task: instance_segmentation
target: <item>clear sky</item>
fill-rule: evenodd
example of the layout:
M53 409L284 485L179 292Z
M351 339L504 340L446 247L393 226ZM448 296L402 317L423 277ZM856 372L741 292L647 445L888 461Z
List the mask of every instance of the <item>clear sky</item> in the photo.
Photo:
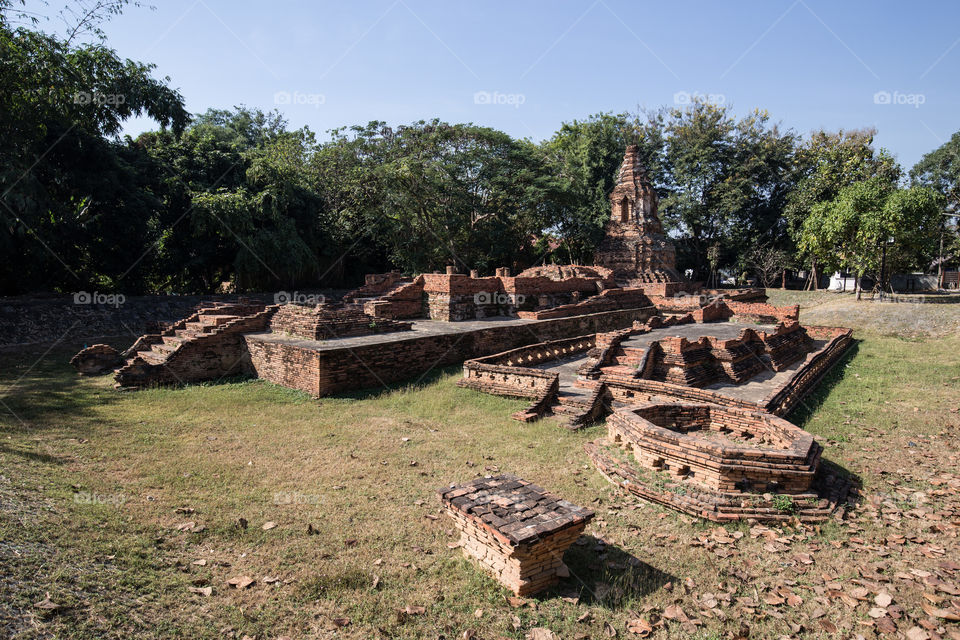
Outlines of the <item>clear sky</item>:
M191 113L237 105L282 110L294 127L308 125L324 140L327 129L379 119L395 124L436 117L452 122L473 122L536 140L547 138L564 122L599 112L671 106L697 93L731 105L739 116L756 107L766 109L780 125L804 134L814 129L877 127L877 144L890 149L907 169L960 128L960 2L813 0L650 1L612 0L374 0L241 2L236 0L153 0L156 10L132 7L106 26L108 42L121 56L157 64L157 72L182 92ZM133 134L151 126L149 122L132 122L127 131Z

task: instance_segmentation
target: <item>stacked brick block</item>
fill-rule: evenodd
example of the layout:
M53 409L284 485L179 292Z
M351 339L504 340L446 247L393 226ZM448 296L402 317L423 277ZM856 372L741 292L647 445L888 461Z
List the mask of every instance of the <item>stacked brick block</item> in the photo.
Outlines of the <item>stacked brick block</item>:
M321 340L410 330L412 326L410 322L403 322L387 318L374 318L355 305L320 305L310 307L294 304L288 304L281 307L271 319L270 330L309 340Z
M489 478L480 478L462 485L454 485L437 491L447 513L461 532L460 542L464 554L475 559L502 584L518 595L529 595L550 587L568 574L562 561L565 551L578 538L595 514L591 511L563 500L524 480L512 475L503 475Z
M410 282L400 283L388 292L374 299L364 303L364 312L369 315L380 318L401 319L419 318L424 316L424 282L421 275Z
M518 317L540 319L566 317L619 309L652 306L643 289L622 289L618 288L604 290L599 294L580 302L531 311L518 311Z

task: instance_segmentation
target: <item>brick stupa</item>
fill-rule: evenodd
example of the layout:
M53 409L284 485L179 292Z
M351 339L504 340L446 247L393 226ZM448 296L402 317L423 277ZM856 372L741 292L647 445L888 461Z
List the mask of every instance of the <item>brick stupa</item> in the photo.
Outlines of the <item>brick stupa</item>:
M639 159L639 148L635 145L629 145L619 172L618 181L610 196L612 215L605 227L605 235L596 254L596 265L612 269L617 282L622 286L641 287L650 295L671 295L686 288L675 268L676 259L674 246L664 234L662 225L657 213L657 196Z

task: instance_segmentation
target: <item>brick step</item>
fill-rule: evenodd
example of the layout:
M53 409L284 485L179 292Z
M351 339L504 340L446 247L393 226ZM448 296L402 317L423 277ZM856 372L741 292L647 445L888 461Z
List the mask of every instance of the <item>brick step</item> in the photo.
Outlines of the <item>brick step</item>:
M186 322L183 329L179 329L178 331L188 331L196 334L201 333L208 333L212 331L216 328L216 325L195 321Z
M165 344L176 346L188 340L189 337L177 334L170 336L166 335L162 336L163 342Z
M145 361L150 364L163 364L166 360L166 354L161 354L155 351L143 351L136 354Z
M216 326L220 326L238 318L240 316L223 314L209 314L201 313L198 318L201 325Z
M602 374L607 375L611 375L623 377L633 377L637 372L637 368L633 367L618 365L611 366L603 367L601 369Z
M156 343L151 346L151 351L161 356L165 357L177 349L181 345L177 344L171 344L163 342L161 343Z

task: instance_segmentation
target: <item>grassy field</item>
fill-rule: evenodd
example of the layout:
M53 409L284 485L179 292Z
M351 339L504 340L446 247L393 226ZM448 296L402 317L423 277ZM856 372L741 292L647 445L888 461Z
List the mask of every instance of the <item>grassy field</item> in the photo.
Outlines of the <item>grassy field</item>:
M76 345L0 353L0 634L14 638L526 638L580 638L753 637L960 637L960 624L949 619L960 611L960 447L960 343L957 305L856 303L848 296L771 292L772 303L801 302L805 322L854 326L859 344L791 418L825 443L825 458L860 476L863 500L845 517L816 527L735 525L722 528L618 494L589 464L581 446L604 433L601 425L574 434L547 420L527 426L509 419L524 403L458 389L458 368L440 371L416 388L405 387L317 400L255 379L131 393L113 391L111 378L79 378L66 363ZM559 587L531 600L517 601L448 545L457 539L434 491L445 484L499 471L516 473L598 512L582 540L567 555L572 577ZM248 588L233 588L227 581L245 576L255 580Z

